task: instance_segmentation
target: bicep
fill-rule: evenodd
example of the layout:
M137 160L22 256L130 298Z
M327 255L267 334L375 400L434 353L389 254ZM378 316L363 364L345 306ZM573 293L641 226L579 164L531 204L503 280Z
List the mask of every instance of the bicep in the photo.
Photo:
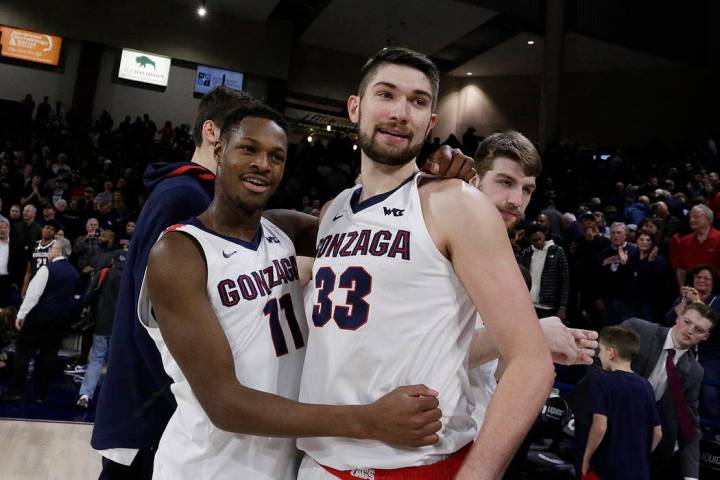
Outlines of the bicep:
M236 381L233 356L222 326L213 311L206 289L207 272L203 255L192 239L181 233L170 233L157 243L150 253L148 262L147 281L148 292L153 306L154 316L159 326L165 344L190 384L198 400L209 415L213 408L211 392L223 383Z
M500 355L508 359L513 355L523 352L548 352L548 348L535 314L527 288L512 251L505 227L496 208L481 194L462 196L454 211L461 212L451 220L446 220L443 228L448 232L447 251L457 274L481 315L497 345Z

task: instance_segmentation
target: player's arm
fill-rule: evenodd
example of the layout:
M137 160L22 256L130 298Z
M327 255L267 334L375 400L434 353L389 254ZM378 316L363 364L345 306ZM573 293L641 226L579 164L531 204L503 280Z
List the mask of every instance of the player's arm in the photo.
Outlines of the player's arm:
M294 243L297 256L314 257L319 223L318 218L311 215L293 210L278 209L268 210L263 212L263 216L283 230Z
M472 186L456 180L430 181L420 187L424 216L430 233L439 249L449 258L457 274L477 308L507 367L489 406L480 434L458 475L457 479L496 479L501 477L510 460L538 414L551 388L554 374L550 353L510 246L505 227L496 208L485 196Z
M653 435L651 448L651 452L654 451L660 442L662 438L662 429L661 425L656 425L653 429Z
M567 365L575 365L580 364L591 365L597 344L598 333L590 330L567 328L558 317L549 317L538 320L546 339L555 363ZM470 348L470 367L472 368L492 360L499 358L500 354L489 332L485 329L477 329L473 337Z
M597 414L593 414L593 418L588 437L586 447L583 458L582 467L582 476L586 475L589 471L590 461L605 436L607 429L607 416L595 413Z
M206 292L206 267L202 253L190 238L180 232L171 232L161 239L150 252L146 281L160 331L166 344L210 420L219 428L228 431L256 435L287 437L340 436L364 439L370 438L393 444L417 446L435 443L438 438L435 433L440 427L437 393L421 385L399 388L372 404L365 406L339 406L302 404L285 398L246 387L237 380L233 356L224 331L214 313Z
M21 295L24 297L26 294L31 278L31 264L29 260L26 265L26 268L24 276L23 283L21 291Z

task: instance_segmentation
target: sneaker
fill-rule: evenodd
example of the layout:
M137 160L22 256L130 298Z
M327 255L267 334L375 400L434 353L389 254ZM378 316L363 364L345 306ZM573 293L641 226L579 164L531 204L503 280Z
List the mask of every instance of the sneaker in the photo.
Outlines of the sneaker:
M69 365L64 369L64 373L68 375L81 374L85 373L87 370L87 365L81 365L69 366Z
M88 395L81 395L78 400L76 404L79 407L84 408L88 408L88 406L90 399Z

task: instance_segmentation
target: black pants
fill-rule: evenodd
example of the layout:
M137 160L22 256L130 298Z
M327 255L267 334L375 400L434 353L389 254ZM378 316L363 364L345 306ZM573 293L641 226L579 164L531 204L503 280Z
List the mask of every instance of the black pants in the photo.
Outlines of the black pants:
M97 480L151 480L153 471L153 465L156 448L139 449L135 458L130 466L126 466L112 461L104 457L102 459L102 470Z
M0 275L0 307L4 307L9 305L11 297L12 291L11 280L9 275Z
M12 376L11 385L12 390L21 394L24 390L29 361L37 352L33 377L36 398L44 399L48 395L58 352L60 347L63 334L67 323L64 317L46 318L40 318L31 312L26 319L16 343L15 366Z

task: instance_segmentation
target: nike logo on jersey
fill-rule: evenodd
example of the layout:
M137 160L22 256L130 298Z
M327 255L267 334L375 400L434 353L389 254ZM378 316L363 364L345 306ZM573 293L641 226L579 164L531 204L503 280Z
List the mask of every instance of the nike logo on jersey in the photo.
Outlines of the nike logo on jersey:
M224 251L222 252L224 257L225 258L229 258L239 251L240 250L238 250L228 253Z
M342 217L344 215L342 214L338 215L333 217L333 222Z
M391 208L383 207L384 214L387 216L391 215L395 217L403 216L404 212L404 209Z

